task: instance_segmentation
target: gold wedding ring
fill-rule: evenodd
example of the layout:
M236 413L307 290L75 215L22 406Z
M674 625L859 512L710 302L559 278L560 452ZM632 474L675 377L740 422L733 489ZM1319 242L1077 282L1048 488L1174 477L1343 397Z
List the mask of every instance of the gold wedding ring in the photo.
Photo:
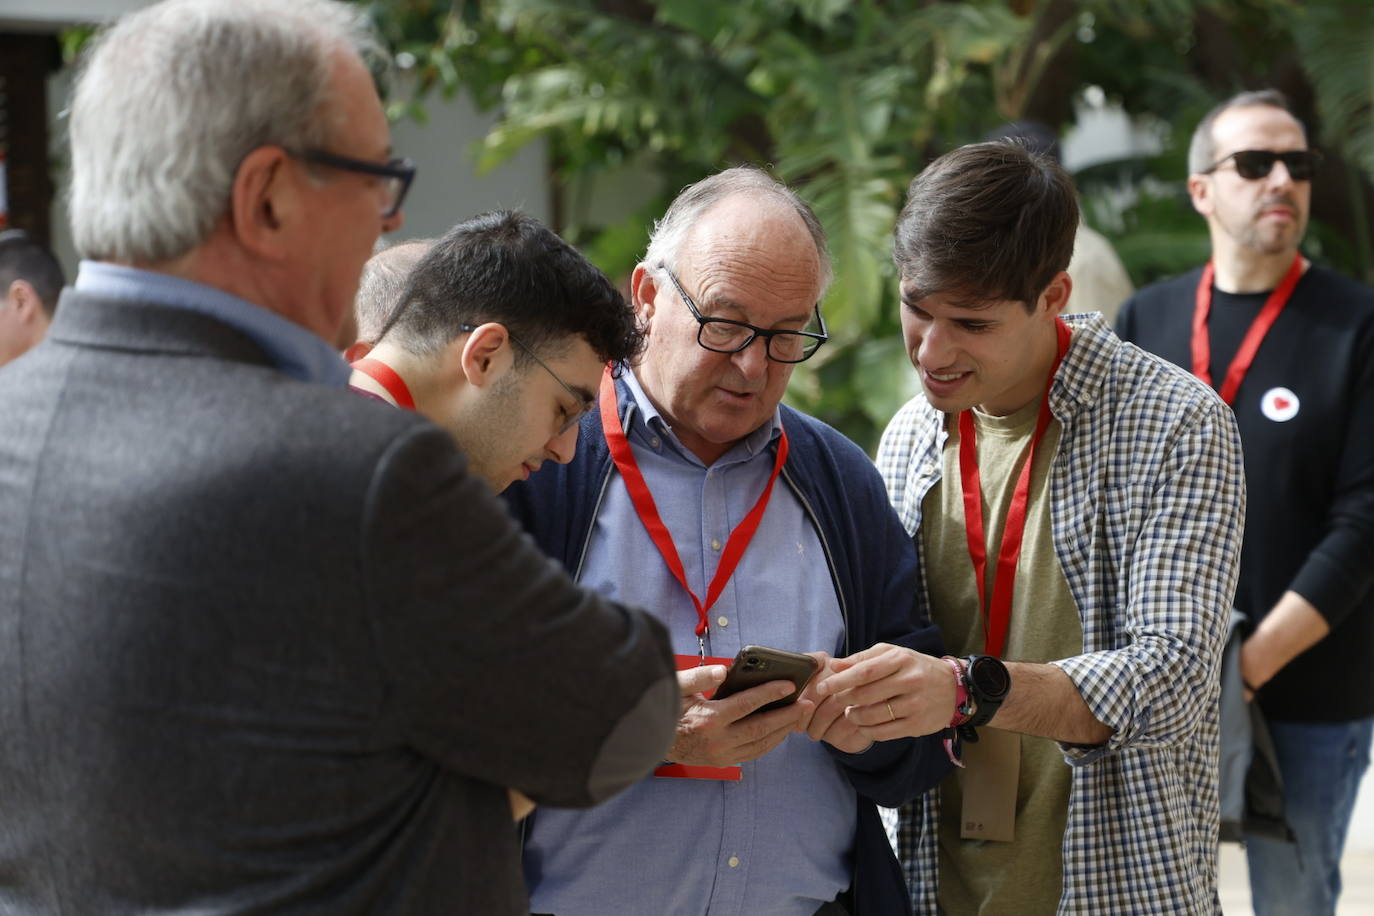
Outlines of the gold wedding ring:
M885 703L888 710L890 717L890 721L896 721L898 717L895 714L892 708L890 701Z

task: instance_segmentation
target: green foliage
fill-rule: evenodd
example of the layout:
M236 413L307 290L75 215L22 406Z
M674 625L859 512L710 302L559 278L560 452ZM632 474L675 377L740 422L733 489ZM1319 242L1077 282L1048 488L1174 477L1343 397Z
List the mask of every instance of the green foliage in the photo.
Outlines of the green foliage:
M621 0L375 0L367 6L417 79L417 98L464 89L500 115L477 152L481 167L492 167L538 136L548 140L565 204L561 230L613 276L624 276L642 247L652 220L681 186L732 163L767 165L811 202L829 235L836 276L825 306L834 339L796 373L788 398L872 448L882 425L915 385L900 338L890 235L908 181L939 151L981 138L994 124L1024 116L1047 117L1062 129L1072 117L1071 99L1089 84L1130 112L1167 118L1175 127L1159 159L1098 166L1079 175L1087 219L1112 237L1138 284L1195 265L1208 250L1204 226L1188 205L1182 182L1187 133L1218 96L1267 81L1275 48L1298 48L1318 96L1327 141L1374 174L1370 48L1374 30L1366 0L1134 0ZM660 183L656 199L612 226L593 225L578 190L630 162L653 171ZM1349 240L1316 226L1312 243L1325 252L1351 254ZM420 115L414 99L392 101L392 113ZM1068 99L1047 90L1067 86Z

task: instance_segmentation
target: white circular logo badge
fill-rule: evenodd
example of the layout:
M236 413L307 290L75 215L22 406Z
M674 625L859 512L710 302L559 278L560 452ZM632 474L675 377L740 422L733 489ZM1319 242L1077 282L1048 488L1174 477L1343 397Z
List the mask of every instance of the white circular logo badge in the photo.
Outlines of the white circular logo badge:
M1283 387L1275 387L1264 393L1261 400L1261 411L1269 419L1276 422L1285 422L1296 416L1300 408L1299 398L1290 390Z

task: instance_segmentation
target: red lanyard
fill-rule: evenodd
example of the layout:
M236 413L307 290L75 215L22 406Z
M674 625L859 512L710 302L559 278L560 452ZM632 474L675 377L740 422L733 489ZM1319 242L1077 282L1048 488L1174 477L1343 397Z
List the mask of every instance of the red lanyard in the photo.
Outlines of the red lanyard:
M1049 406L1049 394L1052 381L1069 347L1071 331L1063 319L1056 319L1057 354L1048 377L1028 455L1021 469L1008 512L999 550L993 592L990 598L985 594L987 557L983 523L983 503L980 474L977 462L976 427L971 408L960 413L960 466L968 549L972 561L983 619L985 639L984 652L998 657L1002 655L1011 612L1011 603L1026 521L1031 473L1037 448L1052 418Z
M415 410L415 403L406 384L399 374L388 365L372 358L363 358L351 364L352 368L370 377L385 389L400 407Z
M1247 331L1225 375L1219 394L1228 406L1233 404L1239 387L1266 335L1287 303L1303 272L1303 262L1300 254L1295 254L1293 261L1282 281L1270 295ZM1208 385L1213 385L1210 370L1210 341L1207 323L1211 305L1214 265L1210 260L1205 267L1197 288L1192 328L1191 349L1193 374Z
M687 583L684 568L671 536L658 511L652 495L639 468L620 421L615 386L608 366L600 385L600 410L604 433L612 458L623 479L638 516L671 572L692 600L698 615L698 624L695 630L704 659L704 638L708 630L708 612L719 597L756 532L771 497L772 489L788 454L788 440L784 429L779 439L776 458L768 482L751 510L729 536L704 602L693 591Z

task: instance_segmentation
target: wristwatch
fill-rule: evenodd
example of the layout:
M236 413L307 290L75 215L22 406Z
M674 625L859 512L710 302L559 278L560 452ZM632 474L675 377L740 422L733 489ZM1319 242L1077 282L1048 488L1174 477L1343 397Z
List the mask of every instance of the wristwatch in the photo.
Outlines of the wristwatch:
M1004 701L1012 684L1007 668L1001 660L992 656L975 654L967 658L966 678L969 691L976 703L976 710L968 726L985 726L993 717Z

